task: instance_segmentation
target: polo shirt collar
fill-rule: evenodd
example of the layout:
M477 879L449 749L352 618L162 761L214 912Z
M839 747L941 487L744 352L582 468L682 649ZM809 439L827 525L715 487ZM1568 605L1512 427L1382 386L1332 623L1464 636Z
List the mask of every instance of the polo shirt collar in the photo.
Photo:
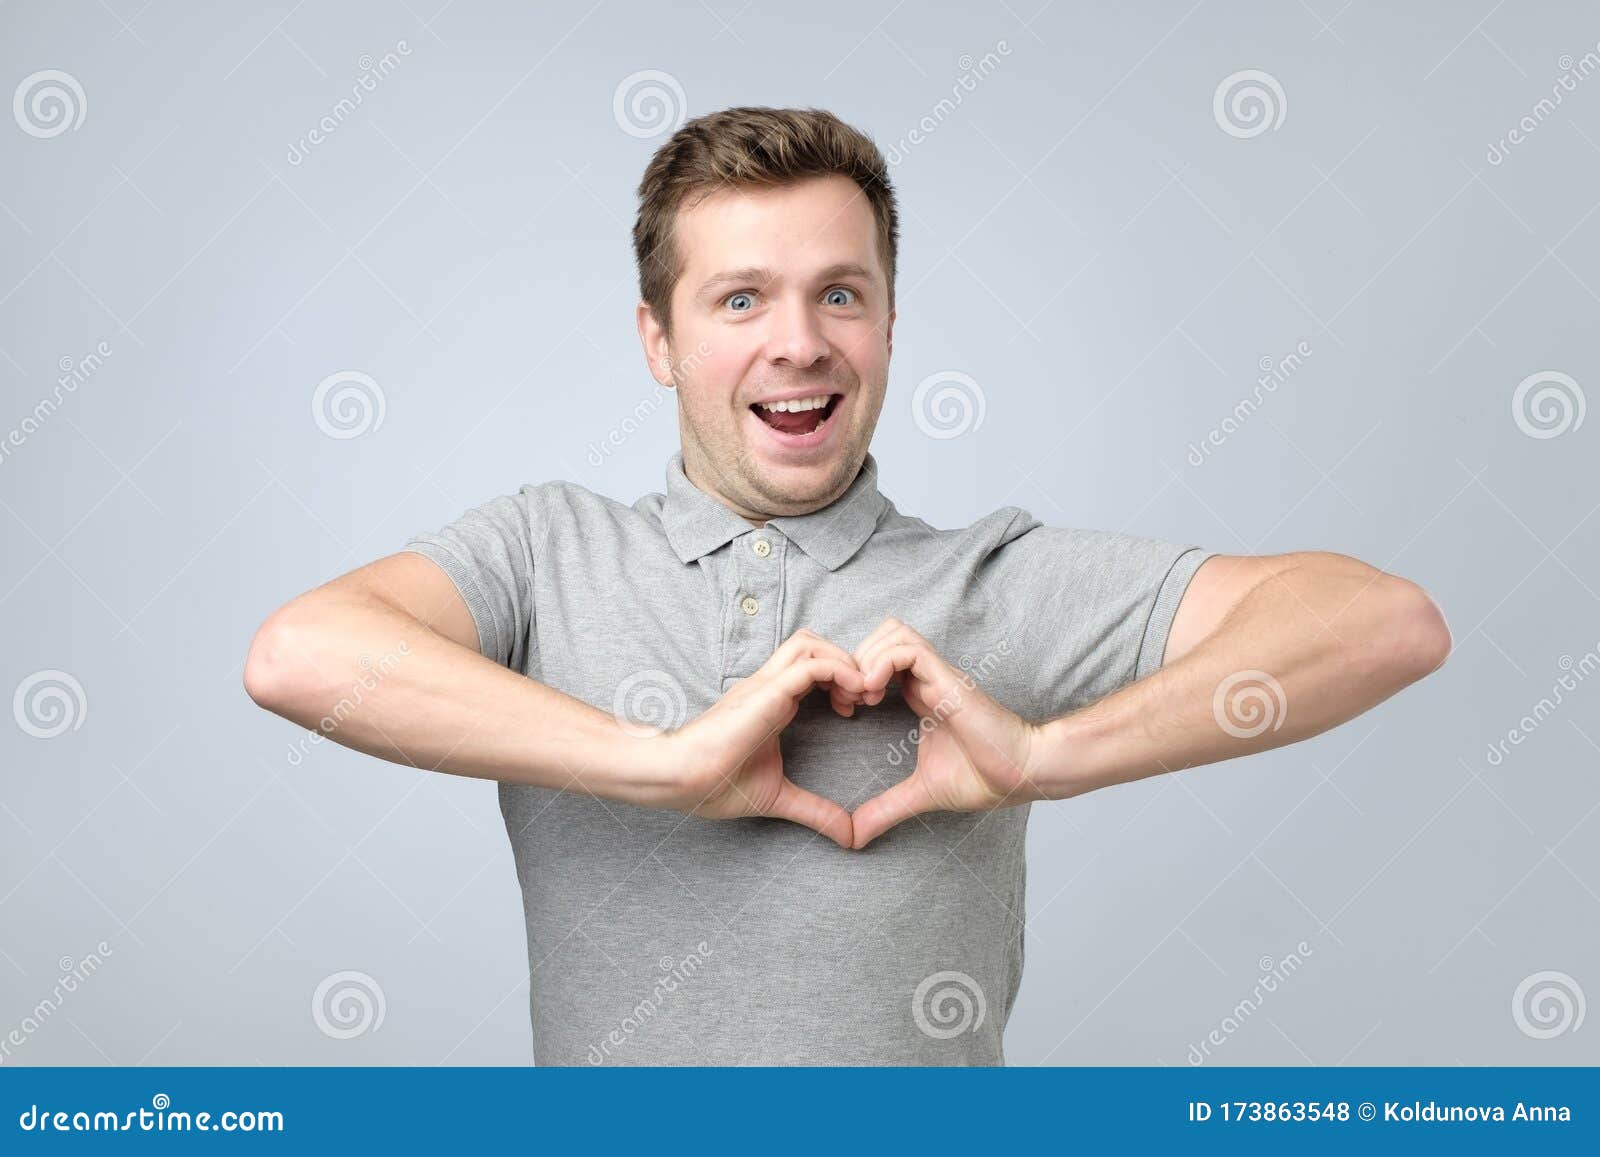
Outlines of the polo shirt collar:
M857 553L874 531L887 501L877 487L878 463L869 451L858 474L844 494L827 506L806 514L768 519L767 525L798 545L807 555L831 572ZM662 514L664 533L680 561L688 564L755 528L751 523L693 484L685 474L681 450L673 453L666 470L666 494Z

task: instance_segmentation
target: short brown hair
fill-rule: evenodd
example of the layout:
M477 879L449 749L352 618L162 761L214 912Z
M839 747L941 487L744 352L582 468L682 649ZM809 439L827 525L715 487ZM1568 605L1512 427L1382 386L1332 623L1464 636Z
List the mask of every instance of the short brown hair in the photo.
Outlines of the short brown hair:
M679 128L652 157L638 188L640 204L632 235L642 297L664 329L671 330L671 294L683 270L683 258L674 245L676 213L724 187L784 185L813 176L839 174L854 180L867 197L877 222L879 255L886 274L889 305L893 309L898 237L898 213L885 159L871 139L825 110L736 107L696 117Z

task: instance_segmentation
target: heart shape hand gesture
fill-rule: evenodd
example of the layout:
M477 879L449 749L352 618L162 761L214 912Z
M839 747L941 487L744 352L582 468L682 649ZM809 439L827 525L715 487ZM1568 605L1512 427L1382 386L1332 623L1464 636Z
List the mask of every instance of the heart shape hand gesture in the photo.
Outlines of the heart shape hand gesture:
M786 819L809 827L846 848L861 848L896 824L929 811L982 811L1044 798L1032 775L1039 730L984 694L970 675L945 662L923 636L896 619L887 619L851 653L807 630L796 631L754 674L736 683L718 702L680 730L664 735L671 753L663 762L650 802L709 818L763 816ZM918 717L917 761L911 775L851 811L795 784L784 773L778 738L813 688L826 689L835 712L846 717L882 702L895 675L905 701Z
M859 806L853 814L853 847L861 848L890 828L918 814L932 811L981 812L1046 798L1037 788L1033 771L1039 730L985 694L971 675L948 664L921 634L893 618L886 620L856 649L855 658L866 686L865 703L870 706L883 701L891 677L899 673L901 694L918 717L917 759L912 774Z

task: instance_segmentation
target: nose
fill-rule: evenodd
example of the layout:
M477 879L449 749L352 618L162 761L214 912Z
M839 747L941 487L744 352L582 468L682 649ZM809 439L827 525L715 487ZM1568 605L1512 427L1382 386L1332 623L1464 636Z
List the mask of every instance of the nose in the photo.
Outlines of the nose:
M772 320L767 342L768 361L786 363L799 370L809 368L830 357L831 348L823 333L817 317L809 302L790 300L774 308L769 314Z

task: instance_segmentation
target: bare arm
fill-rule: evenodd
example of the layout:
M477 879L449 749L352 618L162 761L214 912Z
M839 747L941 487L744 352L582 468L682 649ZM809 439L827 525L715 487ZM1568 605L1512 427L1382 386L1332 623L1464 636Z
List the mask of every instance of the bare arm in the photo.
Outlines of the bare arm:
M1418 585L1346 556L1322 551L1275 556L1217 556L1197 569L1170 628L1162 668L1077 711L1043 723L1027 723L982 692L970 674L950 666L916 631L894 619L885 621L855 652L869 705L882 700L891 677L901 672L901 692L924 722L914 772L856 810L852 826L858 849L908 817L933 810L978 811L1038 800L1064 799L1111 785L1275 748L1319 734L1369 709L1443 664L1452 641L1440 609Z
M1438 607L1419 586L1352 558L1324 551L1258 558L1223 556L1208 561L1196 574L1173 625L1161 669L1084 709L1046 724L1033 750L1039 787L1052 799L1113 784L1280 747L1317 735L1369 709L1441 666L1451 649L1451 634Z
M801 823L849 848L852 836L849 815L839 805L796 786L784 774L778 737L812 688L826 688L842 714L862 687L851 655L803 629L790 637L756 673L735 685L710 709L678 731L652 737L621 726L611 715L484 657L470 611L447 574L422 554L400 552L340 577L285 604L261 626L250 648L243 679L251 698L266 709L361 752L431 770L584 793L628 803L680 810L716 820L765 815Z
M253 640L244 671L245 688L258 705L344 745L391 761L449 773L554 788L574 788L610 798L631 798L650 789L657 746L620 728L610 715L482 656L472 615L448 576L431 559L402 551L348 573L287 603L266 619Z

